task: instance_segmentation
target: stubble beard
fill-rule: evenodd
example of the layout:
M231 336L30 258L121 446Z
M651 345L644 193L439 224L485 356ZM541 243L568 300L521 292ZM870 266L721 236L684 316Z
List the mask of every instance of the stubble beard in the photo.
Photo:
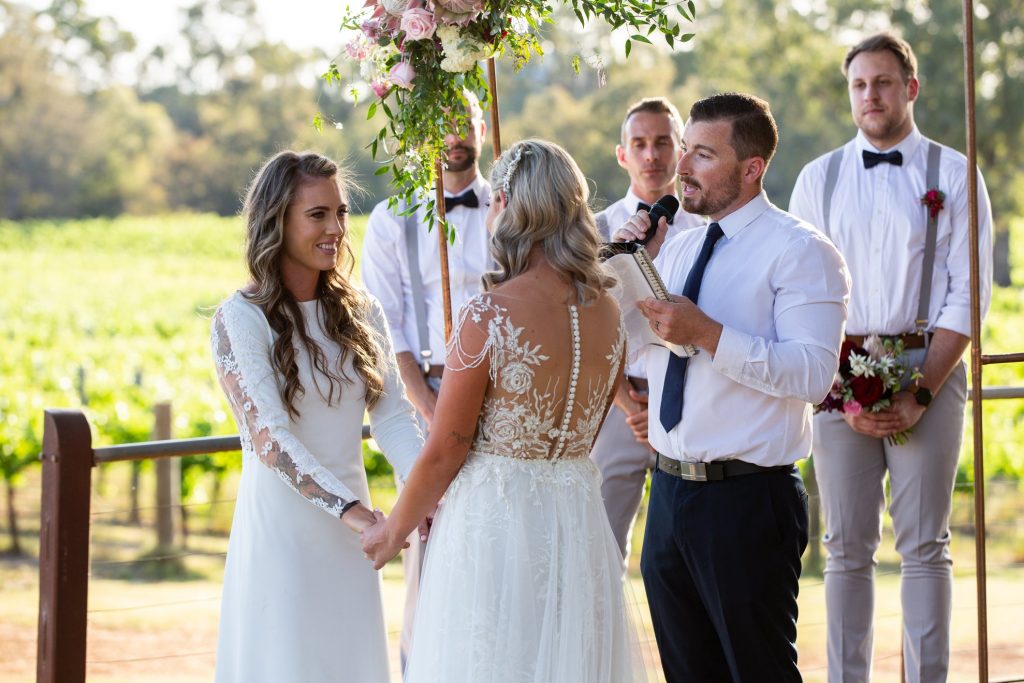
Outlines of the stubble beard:
M446 170L449 172L460 173L468 170L476 165L478 159L478 155L476 149L467 145L454 145L451 150L459 149L463 151L464 157L462 161L457 161L446 160Z
M741 193L741 172L738 167L727 181L722 184L720 191L708 192L701 185L701 194L695 197L683 197L683 207L688 213L709 216L719 213L727 208L738 199Z

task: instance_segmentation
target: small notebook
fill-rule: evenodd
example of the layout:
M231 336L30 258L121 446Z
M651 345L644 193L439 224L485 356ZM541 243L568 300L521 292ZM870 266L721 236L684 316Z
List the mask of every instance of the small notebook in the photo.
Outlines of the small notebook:
M640 300L652 297L665 301L670 300L667 289L644 246L634 242L602 243L600 257L619 279L619 285L613 291L619 301L630 342L633 346L651 344L664 347L681 357L693 356L698 351L691 345L681 346L664 340L656 335L636 304Z

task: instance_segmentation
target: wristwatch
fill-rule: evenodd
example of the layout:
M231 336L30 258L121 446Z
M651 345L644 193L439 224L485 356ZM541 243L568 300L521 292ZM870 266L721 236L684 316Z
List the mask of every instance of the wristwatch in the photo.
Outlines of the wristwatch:
M918 404L925 407L929 406L933 399L933 394L931 390L924 387L918 386L917 388L912 390L911 392Z

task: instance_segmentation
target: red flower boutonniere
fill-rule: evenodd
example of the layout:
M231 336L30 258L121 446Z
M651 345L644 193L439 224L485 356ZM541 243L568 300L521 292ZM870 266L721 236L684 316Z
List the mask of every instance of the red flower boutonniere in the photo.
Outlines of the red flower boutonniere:
M945 194L936 188L930 188L921 199L921 204L928 206L929 216L931 219L935 219L939 213L944 207Z

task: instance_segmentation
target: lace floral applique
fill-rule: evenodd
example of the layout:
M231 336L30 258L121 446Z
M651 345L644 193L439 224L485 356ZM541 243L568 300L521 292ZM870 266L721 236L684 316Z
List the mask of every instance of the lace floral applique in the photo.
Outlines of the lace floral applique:
M457 371L478 367L486 358L490 363L488 370L494 390L485 395L473 451L523 459L543 459L565 457L586 457L603 419L610 389L618 372L625 341L621 317L618 337L606 358L609 364L608 376L589 377L583 390L578 388L579 359L578 310L571 306L572 329L565 332L573 335L574 349L568 392L559 392L560 378L556 376L537 386L537 370L551 358L542 353L542 347L523 338L524 328L515 326L507 308L496 304L486 295L480 295L463 306L449 346L448 369ZM469 322L487 334L480 349L466 349L464 328Z
M247 457L257 457L277 474L282 481L310 502L339 518L345 507L358 498L313 456L287 428L288 421L279 397L268 355L256 348L235 348L229 329L245 344L255 346L254 332L235 308L249 304L229 300L217 311L212 322L211 343L218 376L238 426L243 453Z

